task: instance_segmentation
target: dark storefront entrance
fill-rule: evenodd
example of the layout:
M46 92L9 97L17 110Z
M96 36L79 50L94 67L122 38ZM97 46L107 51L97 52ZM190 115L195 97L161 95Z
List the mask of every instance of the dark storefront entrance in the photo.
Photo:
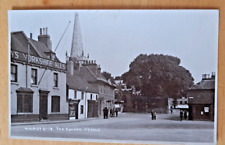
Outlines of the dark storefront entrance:
M41 120L49 118L48 117L48 95L49 91L39 90L40 99L39 102L40 100L39 105L39 119Z
M96 101L92 100L88 100L88 112L87 117L89 118L94 117L98 117L98 103Z
M80 100L69 100L69 118L72 119L78 119L78 105Z

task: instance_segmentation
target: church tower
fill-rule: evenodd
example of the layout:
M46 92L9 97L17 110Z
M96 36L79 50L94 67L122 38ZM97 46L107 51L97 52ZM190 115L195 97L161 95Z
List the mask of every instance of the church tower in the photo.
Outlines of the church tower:
M72 44L71 53L70 57L74 58L78 58L78 57L82 56L83 52L83 44L82 40L81 31L79 23L79 18L78 13L75 13L74 24L73 33L72 40Z

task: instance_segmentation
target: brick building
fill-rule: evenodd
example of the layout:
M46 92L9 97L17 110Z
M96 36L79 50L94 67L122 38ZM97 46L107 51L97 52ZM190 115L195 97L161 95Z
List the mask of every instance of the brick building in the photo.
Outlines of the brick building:
M198 83L192 86L187 92L189 109L189 119L192 120L214 120L215 101L215 74L212 74L211 76L207 74L204 74L201 81Z

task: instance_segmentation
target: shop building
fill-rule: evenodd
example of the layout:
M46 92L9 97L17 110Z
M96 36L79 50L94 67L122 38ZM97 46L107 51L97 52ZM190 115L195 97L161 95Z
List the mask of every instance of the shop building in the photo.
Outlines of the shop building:
M215 101L215 75L214 73L211 75L207 74L203 74L202 80L198 83L192 86L187 92L189 109L189 119L192 120L209 120L213 121L214 119Z
M68 73L67 74L67 94L69 105L69 118L70 120L77 119L82 119L87 118L98 117L97 110L97 104L98 94L98 90L96 89L84 79L78 76L72 75Z
M37 41L32 38L32 33L29 38L28 38L23 31L15 32L11 33L11 70L10 78L11 82L10 92L11 108L11 121L14 122L37 121L48 119L49 120L57 120L68 119L68 104L66 98L66 64L59 61L56 55L52 50L52 43L50 37L47 33L47 28L40 29L40 34Z
M80 86L79 82L77 87L71 87L73 83L77 83L76 80L82 80L85 85L79 91L83 92L85 94L92 94L97 95L97 96L96 100L97 104L92 101L94 100L89 100L89 104L84 104L84 110L91 111L90 107L86 108L91 105L96 107L92 107L94 113L92 114L96 114L96 110L98 116L103 114L103 108L106 107L109 109L113 108L115 100L114 93L115 86L113 85L108 81L106 79L101 73L101 69L99 65L98 66L95 60L90 60L89 55L84 55L84 52L79 21L78 13L75 13L74 26L72 39L72 43L70 56L67 56L66 64L67 66L67 71L69 75L67 76L67 84L71 92L76 91L76 89ZM72 78L76 79L72 82L68 82L70 81L68 78ZM76 101L78 105L77 106L81 105L82 101L81 99L80 102ZM87 112L87 115L82 116L85 117L89 117ZM87 103L87 100L83 102ZM71 98L71 96L68 97ZM87 90L85 89L88 88Z

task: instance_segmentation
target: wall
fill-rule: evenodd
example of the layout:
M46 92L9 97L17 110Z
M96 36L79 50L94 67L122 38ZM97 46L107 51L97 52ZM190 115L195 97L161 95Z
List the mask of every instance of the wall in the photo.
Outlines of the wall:
M27 66L27 87L34 91L33 96L33 112L31 113L18 113L21 114L30 114L28 115L35 114L39 114L39 99L40 99L39 95L39 91L40 89L50 91L48 95L48 114L53 114L54 116L58 114L68 114L68 104L66 100L66 74L62 72L54 71L50 70L46 70L46 72L44 68L42 68L34 66ZM21 87L26 87L26 65L25 65L18 63L13 63L17 65L18 73L18 82L16 83L11 83L11 115L18 115L17 110L17 95L16 90L20 88ZM52 99L51 101L53 95L60 96L60 112L54 113L51 112L51 105ZM40 84L38 85L31 85L31 70L32 68L37 69L37 75L38 73L37 79L37 83L41 79ZM53 87L54 83L53 78L53 72L58 73L58 87L56 88ZM41 80L42 74L43 78Z

